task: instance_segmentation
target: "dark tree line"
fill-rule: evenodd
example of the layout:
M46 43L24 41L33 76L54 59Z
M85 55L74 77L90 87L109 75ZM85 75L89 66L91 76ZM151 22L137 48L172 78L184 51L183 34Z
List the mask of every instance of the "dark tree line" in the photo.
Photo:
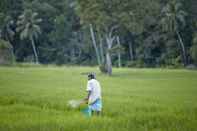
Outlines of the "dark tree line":
M14 50L14 54L18 62L33 62L47 64L59 64L96 65L100 65L101 70L111 74L112 70L112 65L120 67L122 66L135 67L163 67L167 66L178 67L190 65L197 65L197 4L196 0L109 0L25 0L0 0L0 37L12 44Z

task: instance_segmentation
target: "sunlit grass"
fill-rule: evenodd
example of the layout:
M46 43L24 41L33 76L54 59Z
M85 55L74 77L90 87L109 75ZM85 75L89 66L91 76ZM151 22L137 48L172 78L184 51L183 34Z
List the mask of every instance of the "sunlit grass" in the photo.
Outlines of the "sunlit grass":
M154 131L188 131L190 130L195 131L197 123L197 71L179 70L153 69L114 69L113 76L109 77L100 73L97 68L83 67L25 67L14 67L7 68L2 66L0 69L0 131L14 130L23 131L35 131L39 130L46 131L60 131L64 130L69 131L125 131L135 130L143 131L147 130ZM96 117L88 118L82 114L80 110L72 110L67 107L67 101L71 99L77 99L84 98L86 94L85 90L87 80L86 73L89 72L97 72L97 77L101 84L103 92L103 115L100 117Z

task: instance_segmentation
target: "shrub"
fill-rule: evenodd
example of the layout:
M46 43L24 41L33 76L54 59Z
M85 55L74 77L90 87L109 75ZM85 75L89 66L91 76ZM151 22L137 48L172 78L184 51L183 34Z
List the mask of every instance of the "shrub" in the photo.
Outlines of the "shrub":
M14 63L15 59L14 57L12 45L8 42L0 39L0 65L12 65Z
M190 50L190 53L193 60L196 66L197 64L197 45L193 45Z
M4 40L0 39L0 49L3 49L1 50L6 49L12 49L12 45L8 42Z
M99 66L100 71L103 73L107 73L107 70L105 64L103 64Z
M141 68L145 67L145 64L143 60L138 60L134 61L131 61L127 62L126 66L128 67L132 67Z

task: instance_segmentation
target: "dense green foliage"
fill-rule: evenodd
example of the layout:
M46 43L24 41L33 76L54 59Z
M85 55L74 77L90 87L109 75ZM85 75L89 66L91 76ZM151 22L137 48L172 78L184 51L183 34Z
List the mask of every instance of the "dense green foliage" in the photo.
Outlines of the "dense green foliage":
M155 131L196 131L197 115L197 105L196 101L197 97L197 72L185 70L148 69L114 69L114 73L111 77L101 74L96 68L80 67L51 67L7 68L0 67L0 130L3 131L56 131L60 130L71 131L83 131L87 130L94 131L142 131L146 130ZM103 115L99 117L86 118L79 110L70 110L67 106L67 101L71 99L77 99L84 98L86 94L85 90L87 79L86 72L91 72L96 70L97 78L101 83L103 94Z
M0 49L12 49L13 48L10 43L4 40L0 39Z
M14 48L14 53L18 62L30 62L35 59L35 61L46 64L50 63L57 64L69 64L92 65L97 65L96 55L100 64L108 65L111 60L113 66L133 66L137 65L140 67L177 66L187 65L196 63L196 57L194 57L196 53L196 47L193 39L196 39L197 24L196 0L129 0L113 0L109 1L103 0L98 1L96 0L0 0L0 37L5 40L10 42ZM39 22L34 23L34 26L20 19L26 12L32 12L32 14L37 14L37 19ZM93 44L89 27L90 23L92 25L94 33L96 45L91 45ZM115 50L117 43L116 38L119 37L122 50L122 52ZM21 31L17 31L17 28L21 28L21 24L16 23L23 23L22 26L26 26L26 30ZM22 37L25 39L20 39L20 36L25 34L26 31L26 37ZM30 29L28 34L27 27ZM106 55L110 55L109 56L105 58ZM109 48L110 42L112 43Z
M14 54L13 53L13 49L12 45L8 42L4 40L0 39L0 65L13 65L15 61Z

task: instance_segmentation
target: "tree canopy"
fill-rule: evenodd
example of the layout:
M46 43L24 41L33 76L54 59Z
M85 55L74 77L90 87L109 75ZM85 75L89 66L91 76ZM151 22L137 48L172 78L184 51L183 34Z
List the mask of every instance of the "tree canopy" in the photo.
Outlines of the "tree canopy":
M32 57L37 55L40 63L47 64L66 64L89 65L95 65L99 64L110 71L109 67L121 65L131 67L162 67L168 66L177 67L186 66L190 64L196 64L197 17L195 0L114 0L55 0L0 0L0 38L5 40L12 44L15 57L18 62L30 62ZM33 51L32 45L36 46ZM26 39L21 40L21 37Z

